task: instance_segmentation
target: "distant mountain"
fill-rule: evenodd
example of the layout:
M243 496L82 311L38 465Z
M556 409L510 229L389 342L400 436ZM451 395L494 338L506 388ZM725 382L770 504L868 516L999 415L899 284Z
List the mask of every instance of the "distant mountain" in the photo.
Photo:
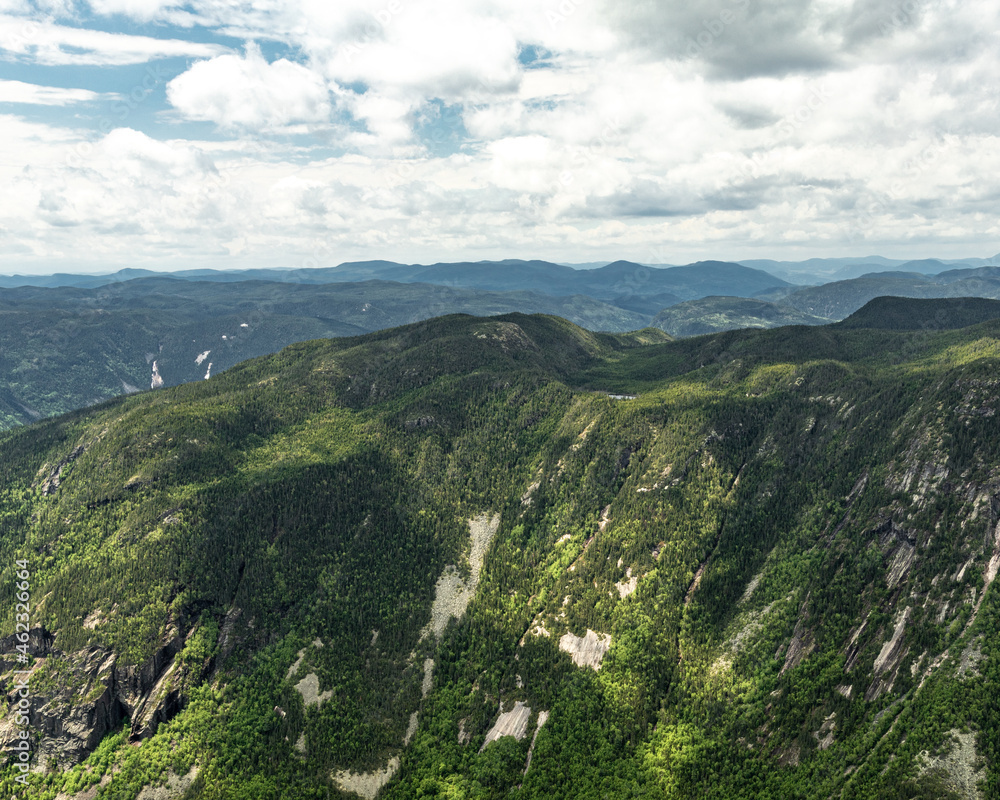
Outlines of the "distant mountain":
M488 292L471 289L378 281L316 285L248 281L228 283L193 281L160 276L106 284L98 288L32 287L0 290L0 429L95 403L113 396L151 387L202 380L251 357L272 353L295 342L363 333L455 312L486 316L515 311L539 312L565 317L593 330L626 331L645 327L651 315L640 314L581 295L560 298L533 292Z
M843 319L876 297L889 296L920 298L951 297L970 297L974 296L1000 299L1000 271L996 267L950 271L937 276L914 273L884 272L869 274L859 278L795 290L784 297L782 302L806 313L835 320Z
M817 325L828 324L829 320L804 313L790 307L751 298L713 296L684 302L662 310L653 320L652 325L678 338L746 328L771 328L789 325Z
M836 325L841 328L854 329L864 328L890 330L953 330L1000 318L1000 300L971 297L924 299L893 297L879 297L870 301L864 306Z
M999 255L991 258L939 259L906 260L885 258L880 256L840 258L814 258L798 262L763 259L741 260L740 264L765 270L799 284L806 283L818 284L838 280L848 280L870 273L897 270L930 274L958 267L976 268L996 264L1000 259Z
M957 281L974 280L989 282L1000 280L1000 267L996 266L986 266L988 267L970 268L963 268L951 269L940 273L933 277L937 283L953 283Z
M798 284L822 283L833 280L854 278L864 273L894 268L904 260L883 258L879 256L866 256L868 257L813 258L797 262L793 261L780 261L768 259L751 259L738 262L743 265L764 270Z
M284 283L321 284L378 280L406 283L421 283L490 291L533 291L557 297L582 294L607 302L623 297L634 308L637 298L657 296L659 305L649 311L650 316L664 306L665 294L683 300L724 292L747 297L770 288L789 286L787 282L762 271L727 262L707 261L680 267L650 267L623 260L590 269L578 269L545 261L510 259L500 261L438 263L430 265L406 264L384 261L346 262L336 267L282 270L273 269L220 271L199 269L160 274L142 270L124 270L105 276L59 275L35 277L16 276L0 277L0 287L29 286L92 288L142 277L167 277L179 280L226 282L261 280Z
M706 261L678 267L656 268L625 261L617 261L604 267L581 274L587 294L605 299L620 294L649 294L669 292L684 300L727 292L737 296L748 296L773 288L790 286L787 282L763 271L728 262Z
M951 268L961 269L962 268L971 268L974 266L963 261L957 264L949 264L937 259L919 259L905 262L897 266L896 270L902 272L910 272L929 275L936 274L947 270Z

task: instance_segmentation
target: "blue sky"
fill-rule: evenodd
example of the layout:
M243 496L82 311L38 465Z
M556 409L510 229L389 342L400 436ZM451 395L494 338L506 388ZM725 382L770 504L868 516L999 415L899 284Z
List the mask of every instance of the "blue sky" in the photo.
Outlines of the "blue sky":
M8 189L0 201L0 272L99 271L127 266L153 268L329 265L368 257L412 261L517 257L577 262L624 258L647 263L684 263L703 258L797 258L878 253L896 258L989 256L1000 250L997 200L1000 195L999 8L989 0L949 2L703 0L653 3L604 0L299 0L201 0L184 4L163 0L0 0L0 171Z

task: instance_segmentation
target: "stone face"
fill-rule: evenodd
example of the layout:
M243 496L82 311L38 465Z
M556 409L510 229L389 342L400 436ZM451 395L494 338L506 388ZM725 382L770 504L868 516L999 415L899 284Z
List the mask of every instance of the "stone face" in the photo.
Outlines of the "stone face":
M462 576L458 569L452 565L447 565L439 577L435 587L435 595L431 611L431 621L424 631L425 638L431 634L438 638L442 635L446 626L452 618L459 619L463 616L476 591L485 555L500 523L500 514L482 514L469 521L471 548L469 556L470 572L468 578Z
M348 771L339 771L332 776L342 791L356 794L366 800L374 800L381 788L387 784L399 769L400 765L400 758L394 755L388 762L384 769L367 773L356 773Z
M481 752L492 742L504 736L512 736L519 741L525 738L531 715L531 708L521 701L517 701L510 711L500 713L496 721L488 733L480 750Z
M64 468L73 462L84 452L85 448L83 445L78 445L74 450L52 468L50 473L41 486L41 491L43 495L48 495L52 494L59 488Z
M571 633L564 634L559 641L559 648L570 655L575 664L580 667L590 667L596 671L600 669L604 656L610 648L612 641L611 634L599 634L589 629L583 637L576 636Z
M133 741L144 739L154 734L160 723L172 718L184 705L175 658L183 646L183 640L175 629L168 631L161 646L144 665L118 665L117 656L108 649L96 645L74 653L64 653L55 646L55 638L42 627L30 632L29 652L37 659L28 680L31 692L30 727L41 735L37 753L39 764L54 758L61 766L71 766L85 759L109 732L117 731L126 719L131 719L131 737ZM0 641L0 669L12 679L14 670L23 667L16 662L15 638L10 636ZM62 661L70 677L53 690L46 692L47 682L39 683L50 660ZM0 748L10 744L18 731L11 717L0 724ZM8 707L18 699L15 688L7 696Z

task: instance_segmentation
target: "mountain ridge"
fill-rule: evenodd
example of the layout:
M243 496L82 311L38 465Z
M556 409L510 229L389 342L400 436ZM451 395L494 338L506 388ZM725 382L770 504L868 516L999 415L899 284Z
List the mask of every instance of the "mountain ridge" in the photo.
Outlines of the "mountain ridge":
M930 332L812 327L733 332L668 342L654 334L594 334L555 317L512 314L486 318L455 315L347 339L304 342L231 368L211 380L143 393L0 434L0 583L12 591L15 554L30 558L35 601L32 728L51 732L37 746L59 766L31 774L29 797L81 794L100 784L102 798L134 798L148 785L185 778L187 799L354 797L355 778L380 783L383 799L443 793L480 798L643 796L739 800L762 796L950 798L999 786L1000 720L991 701L1000 687L994 498L999 496L1000 321ZM10 771L0 774L0 789L14 788ZM958 768L967 750L970 779Z

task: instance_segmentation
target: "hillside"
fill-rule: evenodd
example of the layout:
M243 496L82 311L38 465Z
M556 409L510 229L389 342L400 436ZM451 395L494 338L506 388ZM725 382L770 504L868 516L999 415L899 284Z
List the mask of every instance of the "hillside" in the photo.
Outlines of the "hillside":
M936 275L925 275L914 272L876 272L849 280L837 281L818 286L795 290L782 296L781 302L804 312L834 320L844 319L877 297L888 296L915 298L983 297L1000 300L1000 267L981 267L983 268L948 270Z
M878 297L836 325L842 328L872 328L890 330L953 330L1000 318L1000 300L970 297L928 300L893 297Z
M455 312L491 315L514 311L556 313L590 329L620 331L642 328L650 317L582 296L560 297L524 291L502 293L416 284L402 284L379 281L317 285L252 281L225 283L156 277L130 280L95 288L19 288L0 291L0 429L81 407L124 393L206 379L246 359L274 352L297 341L358 334Z
M623 260L590 269L575 269L545 261L508 260L409 265L385 261L349 262L333 268L219 270L197 269L163 275L135 268L103 276L58 275L24 278L41 284L0 289L0 430L151 387L204 380L248 358L271 353L297 341L361 334L455 312L484 316L515 312L556 314L590 330L626 332L654 324L680 337L750 327L818 324L847 317L876 297L888 295L918 298L959 297L1000 298L1000 268L927 260L909 263L914 269L949 268L935 275L913 272L879 272L810 288L790 284L765 271L730 262L708 261L676 267L651 267ZM867 268L860 259L801 262L811 269L849 261L851 269ZM866 266L880 268L885 259L874 259ZM0 285L23 280L0 277Z
M938 332L795 327L662 342L663 333L596 335L554 317L507 315L485 319L454 315L354 338L300 343L204 381L124 398L0 435L0 585L12 597L18 557L30 563L32 728L38 753L28 798L148 798L157 783L186 798L458 797L463 798L989 798L1000 792L1000 603L994 581L1000 562L1000 322ZM14 637L3 639L5 686L13 699ZM0 790L14 793L14 767L6 767ZM13 606L6 604L3 630L14 631Z
M677 304L662 310L653 320L651 325L678 337L692 336L744 328L770 328L788 325L816 325L827 324L829 320L807 314L790 307L751 298L713 296Z

